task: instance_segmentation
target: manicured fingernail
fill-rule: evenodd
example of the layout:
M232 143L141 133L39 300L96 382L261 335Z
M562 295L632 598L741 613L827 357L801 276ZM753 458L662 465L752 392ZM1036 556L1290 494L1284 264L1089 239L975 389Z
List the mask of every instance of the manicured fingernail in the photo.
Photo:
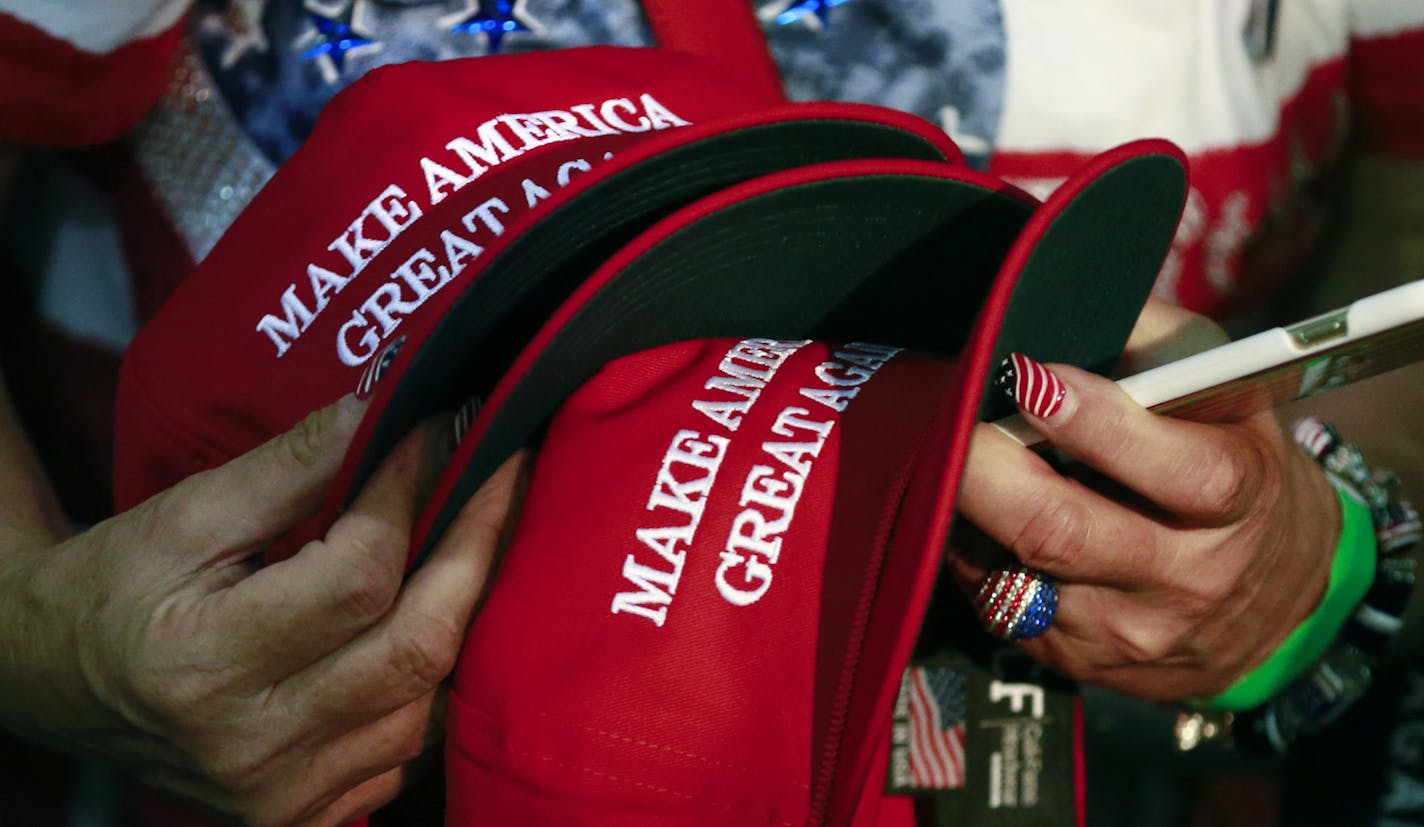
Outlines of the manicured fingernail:
M403 347L407 337L403 335L391 341L373 356L359 379L355 392L356 398L363 401L370 398L379 382L389 370L390 366Z
M1048 418L1060 410L1067 395L1067 386L1044 365L1020 353L1013 353L1001 363L996 382L1023 411L1038 418Z
M453 426L453 438L456 446L463 440L481 409L483 401L481 397L471 396L464 401L456 411Z

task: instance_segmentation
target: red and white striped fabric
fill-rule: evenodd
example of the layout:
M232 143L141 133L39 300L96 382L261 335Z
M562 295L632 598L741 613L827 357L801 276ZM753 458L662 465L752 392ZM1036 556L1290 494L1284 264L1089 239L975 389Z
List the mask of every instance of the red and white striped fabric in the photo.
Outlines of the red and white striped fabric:
M1424 4L1369 0L1289 0L1277 3L1275 46L1270 56L1255 61L1242 46L1244 22L1259 3L1252 0L1145 4L1131 0L1060 3L1002 0L1009 79L990 169L1041 196L1052 190L1070 171L1104 147L1149 134L1178 142L1191 158L1191 190L1182 223L1158 285L1158 296L1214 316L1256 302L1298 271L1316 239L1328 193L1321 191L1352 134L1359 148L1405 158L1424 158L1424 31Z
M67 146L99 143L116 137L135 124L166 89L170 72L170 56L178 41L188 0L118 0L101 3L72 3L49 0L0 0L0 142Z

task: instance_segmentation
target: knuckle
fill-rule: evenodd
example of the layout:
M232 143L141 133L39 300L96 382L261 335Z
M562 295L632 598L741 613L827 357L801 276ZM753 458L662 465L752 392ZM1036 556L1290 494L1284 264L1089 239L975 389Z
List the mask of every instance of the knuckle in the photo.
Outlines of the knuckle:
M1043 501L1028 517L1009 546L1023 564L1050 569L1072 566L1086 552L1092 531L1092 515L1084 506L1069 500Z
M206 470L190 477L168 491L143 503L131 512L136 518L135 526L141 538L152 548L163 551L196 552L202 554L223 546L224 529L233 521L248 519L248 515L231 511L223 497L217 495L221 486L217 481L222 468Z
M1195 619L1205 619L1217 613L1248 581L1252 567L1251 559L1256 556L1253 545L1246 543L1226 543L1219 546L1213 554L1210 565L1201 567L1204 571L1198 570L1192 584L1184 589L1181 597L1182 609Z
M265 820L260 814L267 813L268 819L279 795L285 788L285 775L280 779L275 767L284 750L270 739L251 732L245 732L242 737L234 737L232 732L209 736L195 753L198 769L244 815L247 822Z
M141 541L150 545L155 544L172 523L170 516L186 512L186 507L179 504L184 499L185 487L181 482L180 485L161 495L149 499L131 509L124 516Z
M370 620L383 616L395 602L399 589L399 578L379 564L377 557L372 554L360 554L350 565L345 567L332 588L344 616L359 620Z
M1159 628L1148 628L1130 626L1115 628L1116 648L1122 658L1128 665L1141 667L1160 664L1175 652L1177 648L1176 636Z
M412 724L398 741L393 753L391 762L392 766L401 766L416 760L426 751L427 743L426 732L422 727Z
M128 673L129 693L137 708L148 712L172 727L184 729L208 707L208 702L222 692L226 671L195 663L181 651L175 651L174 641L179 641L188 636L179 622L159 612L137 634L138 640L130 649Z
M176 543L183 544L192 542L191 518L196 511L191 490L210 472L201 472L168 492L145 501L124 516L133 518L131 524L141 543L149 548L164 550Z
M1241 450L1225 451L1212 454L1208 463L1197 476L1199 501L1206 513L1228 522L1240 513L1253 501L1261 496L1265 465L1258 451L1253 448L1245 448Z
M1189 627L1194 627L1218 614L1231 591L1226 585L1224 579L1205 579L1194 587L1181 592L1175 599L1175 609Z
M194 681L179 679L151 658L139 652L132 660L128 678L128 693L137 709L145 710L165 722L170 722L179 717L196 702L200 702L205 693L201 688L194 686Z
M249 744L232 744L209 757L203 766L204 771L223 789L240 800L260 799L262 786L262 771L267 761Z
M200 743L212 737L212 717L216 709L230 709L221 687L222 678L200 672L175 673L167 671L161 675L150 673L151 677L140 677L133 688L140 709L158 726L158 730L178 742ZM209 760L199 762L207 776L217 782L222 789L231 790L239 786L233 782L243 777L245 750L224 748Z
M414 630L399 641L395 646L392 666L402 674L413 680L422 691L437 685L453 671L462 639L462 630L450 621L426 616Z
M1131 438L1138 432L1127 411L1118 406L1102 406L1101 410L1095 410L1094 416L1082 418L1091 423L1092 431L1087 441L1095 455L1093 459L1099 465L1106 468L1118 467L1131 464L1143 449L1138 440Z
M282 457L297 466L305 468L315 466L323 455L331 427L323 411L318 411L301 420L295 427L278 438L277 446Z

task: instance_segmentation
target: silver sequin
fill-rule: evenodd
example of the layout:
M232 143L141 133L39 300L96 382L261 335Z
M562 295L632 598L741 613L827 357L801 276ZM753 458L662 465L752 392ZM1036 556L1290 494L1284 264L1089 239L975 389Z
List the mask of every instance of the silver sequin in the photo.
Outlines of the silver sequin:
M196 262L205 258L231 223L272 176L276 167L257 149L225 107L211 77L195 51L185 42L176 57L177 65L169 87L153 111L133 134L138 165L172 224Z

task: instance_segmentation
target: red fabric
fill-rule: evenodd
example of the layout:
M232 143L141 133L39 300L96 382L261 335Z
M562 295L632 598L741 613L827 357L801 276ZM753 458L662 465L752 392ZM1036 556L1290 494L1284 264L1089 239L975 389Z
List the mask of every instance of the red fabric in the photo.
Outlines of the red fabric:
M913 134L958 162L943 133L920 120L870 107L826 104L768 107L762 93L742 89L695 57L658 50L592 49L388 67L369 74L328 105L313 134L130 348L120 391L117 483L121 508L247 450L355 386L363 364L344 364L336 355L346 327L358 320L372 331L370 297L397 292L382 312L411 301L416 281L431 289L383 335L410 337L390 371L400 373L486 262L582 187L699 138L784 120L860 119ZM770 798L742 801L758 813L845 823L857 809L870 779L893 695L928 599L992 348L1018 270L1011 263L992 291L967 348L963 398L939 381L912 381L899 395L929 391L939 410L881 411L880 421L909 414L939 416L931 442L906 437L916 431L861 424L872 437L852 441L830 467L820 495L808 494L809 549L846 557L845 576L803 578L791 592L815 602L777 610L787 627L802 625L795 646L802 668L787 684L804 702L781 711L804 717L804 727L786 739L748 749L750 731L726 744L768 771ZM490 717L490 696L456 698L449 719L477 753L450 786L453 814L482 778L496 788L479 805L513 810L538 802L528 789L495 781L492 771L552 772L561 786L601 798L606 792L530 710L538 695L515 692L520 707L512 728ZM535 144L480 167L432 196L419 160L457 167L447 142L511 112L554 112L611 99L640 100L645 93L687 122L665 130L591 135ZM875 161L819 165L767 176L700 200L619 254L557 313L541 336L548 335L631 256L698 216L783 187L863 174L946 178L1031 203L997 179L946 163ZM382 382L320 523L334 520L396 382ZM314 319L281 349L257 327L263 315L278 313L286 290L303 297ZM665 790L705 789L729 779L696 774L677 754L665 764L645 768ZM510 626L572 608L572 593L560 595L559 605L533 608L527 595L501 621L492 601L481 615L508 637ZM355 245L347 225L357 217L370 244L356 273L339 240ZM837 464L888 439L898 452L851 463L865 474L835 475ZM399 273L422 250L436 251L430 266L447 268L439 286L463 282L437 293L435 271ZM449 256L449 232L479 245L456 270ZM647 754L613 738L616 762L643 769ZM497 196L508 207L497 230L475 216ZM780 798L788 772L804 779L806 799ZM881 503L877 509L830 509L837 495ZM551 643L606 656L612 649L580 643L565 633ZM588 712L625 714L636 705L612 698ZM389 112L408 110L415 94L426 117L392 121ZM575 158L589 162L561 189L553 184ZM493 678L527 681L534 672L504 665ZM764 623L734 630L736 642L774 628ZM583 471L619 466L621 457L577 463ZM448 474L431 498L442 505L454 482ZM734 491L717 512L725 523L736 509ZM533 183L547 187L547 197L526 203ZM467 439L472 446L489 418L483 414ZM658 807L680 807L675 794L659 796ZM592 692L614 692L618 687L598 678ZM669 730L682 719L666 709L661 720ZM553 802L550 817L577 817ZM520 76L517 88L488 80ZM922 455L933 460L912 468L908 458ZM419 548L431 509L413 539ZM533 349L509 373L519 377ZM712 685L695 679L684 692ZM518 581L506 567L499 582ZM498 409L498 390L484 410ZM525 641L524 658L539 657ZM534 580L552 573L535 566Z
M500 575L468 637L455 678L448 731L448 825L505 824L839 824L816 794L841 796L843 758L862 748L836 738L854 704L851 689L873 691L884 676L858 667L861 655L881 641L863 634L899 509L906 471L921 444L920 435L945 400L956 396L951 365L901 354L878 366L841 414L804 396L802 388L827 388L822 369L842 379L855 369L829 345L808 344L784 360L733 429L693 409L694 400L737 401L738 396L705 388L736 342L702 341L665 347L613 362L562 407L541 447L517 531L501 562ZM662 620L609 608L619 592L638 589L621 575L628 560L666 571L672 561L636 538L638 528L689 527L686 539L672 544L683 560ZM726 552L748 507L778 527L777 550ZM697 487L696 514L650 500L650 492ZM938 548L919 539L898 550L913 560L938 564ZM749 505L752 490L786 501L789 486L799 486L799 500L792 506ZM715 469L666 458L679 451L721 456ZM912 612L880 612L889 625L919 627ZM791 461L778 460L764 447L770 441L795 444ZM752 559L766 564L765 579L749 575Z
M804 717L803 741L758 744L763 752L746 760L775 762L764 768L774 791L793 774L807 779L806 798L718 798L718 819L758 812L786 819L845 824L859 807L868 784L881 785L869 776L889 721L887 711L923 615L952 512L954 492L1002 316L1007 307L1018 269L1011 258L982 309L982 321L971 336L965 353L971 367L961 379L962 396L943 384L918 380L897 391L895 399L927 388L938 405L933 440L921 443L914 429L865 425L868 433L895 440L910 453L898 455L872 438L850 440L838 462L868 451L830 491L811 497L810 513L833 522L830 532L804 540L812 555L842 553L825 547L825 537L857 538L849 558L832 566L837 576L809 575L814 601L794 611L782 608L774 617L809 625L796 641L797 655L810 664L787 684L808 700L782 711ZM154 468L130 467L139 474L166 474L175 479L199 469L185 466L222 457L221 439L258 439L279 429L272 421L300 416L313 405L314 395L354 385L356 370L332 369L329 338L301 351L300 360L284 361L299 353L295 344L281 362L264 350L271 344L250 333L251 312L267 308L291 269L252 271L252 250L263 250L263 262L282 261L281 244L293 245L301 262L329 236L305 226L301 238L281 238L292 213L309 214L301 199L313 197L308 189L330 178L324 166L295 167L292 192L281 186L281 174L265 191L277 206L271 211L249 211L253 224L226 237L230 258L201 271L176 296L131 351L126 378L132 440L120 439L121 446L145 453ZM678 813L679 799L728 780L709 777L699 781L692 765L676 761L643 769L647 756L620 737L611 739L616 755L574 755L538 715L538 693L494 686L494 696L461 694L452 705L449 722L461 748L452 753L451 813L456 818L477 800L482 814L523 812L550 797L539 792L545 785L589 796L610 808L589 810L603 823L625 817L627 786L618 779L637 778L634 788L655 794L657 801L640 804ZM632 260L693 220L782 188L861 176L921 176L951 180L1014 200L1033 201L990 176L945 163L880 160L822 164L769 175L720 191L673 214L614 256L553 315L488 400L417 527L414 545L419 548L437 507L445 501L489 420L550 336L577 313L587 299ZM499 652L467 653L459 669L480 679L523 681L540 674ZM423 317L403 328L412 338L389 370L399 373L449 306L453 293L429 304ZM748 125L785 117L866 112L858 107L812 106L783 108L706 124L705 129L722 130L730 123ZM526 626L574 605L572 588L560 588L558 606L531 609L532 598L525 593L506 614ZM1162 148L1158 144L1122 149L1087 168L1080 182L1062 189L1062 203L1105 167ZM672 149L697 126L619 152L620 163L635 164L641 155ZM379 254L392 263L406 260L421 242L431 246L437 234L428 229L397 240ZM622 465L630 456L622 438L604 436L599 443L619 452L619 459L584 459L574 464L582 474ZM588 669L613 668L610 643L587 644L581 636L552 635L557 645L600 654L602 666L583 665ZM487 175L547 175L561 157L540 156ZM365 446L395 383L378 384L371 413L354 443ZM591 704L586 716L596 730L602 714L625 715L638 705L611 697ZM502 622L493 597L479 621L501 630L490 646L507 645L512 618ZM563 798L542 804L549 820L577 820L585 809ZM721 731L730 750L747 750L749 734L738 739L711 721L692 729L706 737ZM529 645L530 626L517 635L524 657L553 665L545 647ZM348 319L363 295L331 297L338 321ZM829 509L841 497L882 504L874 509ZM665 711L658 726L664 734L686 723L672 711ZM537 218L533 212L511 222L505 234L516 236ZM595 538L591 520L569 518L590 544ZM499 590L522 588L503 584L520 581L506 560ZM589 685L611 692L618 688L600 673ZM677 645L646 654L651 658L679 657ZM369 165L385 182L397 164ZM531 579L552 577L547 565L536 561ZM358 111L379 119L379 106L328 111ZM343 189L330 185L319 195L340 200ZM509 771L535 780L512 782L497 773ZM566 496L553 498L571 513L578 505ZM723 505L718 519L730 520L735 505ZM932 459L911 469L905 462L920 455ZM472 660L480 664L501 663L499 670L463 665ZM467 195L458 210L466 210L479 196ZM340 499L333 499L324 521L332 519ZM344 182L354 194L374 189ZM555 625L561 630L584 627L570 621ZM607 480L608 497L623 477ZM744 697L739 688L714 697ZM894 416L881 411L874 422L892 421ZM749 628L726 640L739 640L752 634ZM318 155L324 162L340 165L342 159ZM242 345L242 334L264 346ZM1026 245L1032 246L1039 235L1027 233ZM200 452L183 454L184 441ZM352 477L335 487L338 498ZM656 409L637 419L645 426ZM677 663L676 671L692 670L693 665ZM676 109L671 91L664 102ZM690 687L711 686L699 678ZM776 628L764 620L756 629ZM880 115L892 123L901 116ZM597 585L582 576L576 582ZM535 526L548 522L529 517ZM169 482L149 480L160 488Z
M597 637L593 595L615 575L588 570L606 543L625 551L637 526L618 517L630 473L602 469L637 467L652 425L677 408L632 379L609 383L602 392L620 395L594 436L580 430L561 448L559 419L541 447L540 460L551 492L542 506L531 492L520 525L540 551L525 552L528 569L516 576L513 550L460 658L448 756L453 824L471 823L466 812L502 821L556 823L619 823L637 811L680 822L704 817L720 823L756 817L754 823L848 824L856 816L879 811L884 749L892 700L931 592L982 388L1018 269L1010 262L992 289L963 357L967 373L934 392L940 406L925 442L881 410L877 426L923 462L874 484L869 494L835 494L833 500L878 504L843 515L859 527L833 530L827 536L857 538L855 557L828 567L798 615L767 614L756 639L780 646L777 635L817 606L815 679L787 665L777 675L788 696L778 701L787 726L811 726L810 755L797 745L776 764L746 769L753 740L724 721L703 720L689 703L668 711L659 696L633 698L621 674L634 673L659 686L682 677L722 703L764 697L769 688L757 683L727 688L697 669L734 670L716 657L732 649L747 673L718 679L756 681L762 652L736 644L748 631L679 643ZM1003 190L1002 182L968 170L915 162L862 161L827 164L779 173L722 191L678 212L627 246L579 288L528 347L489 399L431 500L441 502L490 418L548 341L609 279L668 235L708 214L779 187L870 172L943 176ZM859 430L840 455L846 475L892 472L898 452ZM721 791L740 770L782 782L787 798L763 799ZM698 534L686 566L716 564L715 543L728 535L721 527ZM639 745L705 764L702 786L690 786L693 767L678 761L654 768ZM678 591L678 599L693 604L697 629L727 630L699 613L722 607ZM666 374L635 359L619 362L624 375L651 384ZM799 539L783 560L834 554L812 536ZM588 723L589 738L558 740L554 729L575 720ZM1105 157L1096 170L1163 146L1153 143ZM805 811L790 779L808 771L812 782ZM560 662L596 676L560 686ZM716 808L683 813L678 798L720 801ZM735 505L716 512L709 499L705 518L724 526ZM632 722L633 730L596 725L606 713ZM797 697L815 697L810 718L803 723ZM883 812L898 818L908 815L903 802L887 802ZM555 692L589 703L576 714ZM554 604L537 601L536 588L560 594ZM577 446L584 451L577 462L557 459ZM804 642L777 663L805 656ZM766 754L786 745L758 739ZM417 545L429 526L424 519L415 532ZM599 594L606 624L609 595ZM488 668L493 663L520 665L509 670ZM678 659L696 648L692 663ZM1090 185L1091 169L1077 185ZM893 393L913 396L907 385Z
M1351 46L1349 68L1349 95L1355 109L1357 136L1364 151L1405 159L1424 159L1424 59L1424 30L1412 30L1388 36L1356 39Z
M1216 318L1259 301L1301 270L1323 225L1324 193L1317 190L1343 152L1341 112L1336 103L1346 80L1343 58L1316 66L1299 92L1281 107L1279 130L1268 140L1195 153L1188 159L1190 196L1158 288L1180 305ZM991 171L1010 180L1052 178L1082 167L1091 154L998 152L991 161Z
M492 216L513 224L527 208L526 179L558 195L559 170L575 159L594 165L662 132L625 132L539 146L489 169L460 191L432 205L420 158L458 168L454 154L440 149L485 121L510 112L540 112L656 92L659 101L693 123L748 107L747 97L709 77L695 59L665 53L661 70L650 72L649 50L601 48L384 67L358 80L326 107L312 136L261 193L130 349L125 368L129 401L119 407L117 505L122 510L208 465L244 452L355 387L362 365L343 366L335 348L344 323L399 265L424 245L443 250L440 232L448 227L484 248L483 260L512 238L471 217L469 229L460 220L491 197L499 197L510 209ZM353 269L332 243L390 185L398 185L407 196L387 198L385 204L420 202L426 231L401 234L348 287L327 294L332 303L279 358L274 343L254 326L267 314L281 315L283 293L292 284L309 309L317 305L307 272L312 264L348 279ZM410 107L412 90L418 90L426 118L391 120L386 114ZM423 313L437 316L459 290L449 288L424 305ZM376 217L366 216L362 229L371 239L391 236ZM234 410L233 387L252 389L256 403ZM512 74L522 78L517 88L488 81ZM172 434L173 445L154 445L164 430ZM168 382L172 376L190 377L180 388Z
M128 130L152 107L167 86L171 75L171 56L187 21L185 17L160 34L127 43L107 55L87 52L0 11L0 113L0 141L57 146L87 145L108 141Z
M642 0L645 15L661 46L706 56L723 64L724 70L742 76L742 84L772 100L784 97L780 73L771 56L759 22L743 0L700 0L694 3L683 0Z
M312 137L283 168L130 347L121 381L116 458L116 505L125 509L185 477L244 452L355 387L364 364L346 365L338 358L338 342L363 346L346 325L376 290L407 290L393 271L423 248L443 251L442 231L457 232L483 248L459 277L462 286L539 216L601 177L676 146L727 131L798 119L855 119L893 126L910 132L956 161L959 156L942 132L909 115L852 104L785 104L764 110L760 96L730 86L703 61L676 52L599 48L386 67L367 75L328 105ZM637 98L647 92L691 125L663 130L598 136L540 146L487 170L466 187L433 205L418 162L424 152L444 165L456 163L438 148L497 114L566 108L612 98ZM325 309L279 358L274 343L254 327L266 314L278 314L287 287L316 307L306 270L311 263L346 277L352 272L331 241L385 188L397 182L406 196L389 200L422 205L419 228L397 236L341 291L329 290ZM386 336L409 335L413 346L430 333L465 288L459 285L433 293ZM499 235L471 216L471 211L495 195L510 206ZM343 504L362 456L354 451L333 490L332 506L318 523L326 524ZM385 114L408 106L412 89L419 90L428 118L392 122ZM557 187L559 171L578 158L586 160L592 171L574 173L567 188ZM551 196L527 210L525 180L545 185ZM500 95L489 90L506 88L487 79L521 75L517 92ZM374 240L389 235L369 217L364 230ZM375 424L367 424L355 442L364 446ZM385 401L378 387L372 405L376 412ZM381 332L368 317L363 331ZM352 133L367 136L361 143L346 139Z

